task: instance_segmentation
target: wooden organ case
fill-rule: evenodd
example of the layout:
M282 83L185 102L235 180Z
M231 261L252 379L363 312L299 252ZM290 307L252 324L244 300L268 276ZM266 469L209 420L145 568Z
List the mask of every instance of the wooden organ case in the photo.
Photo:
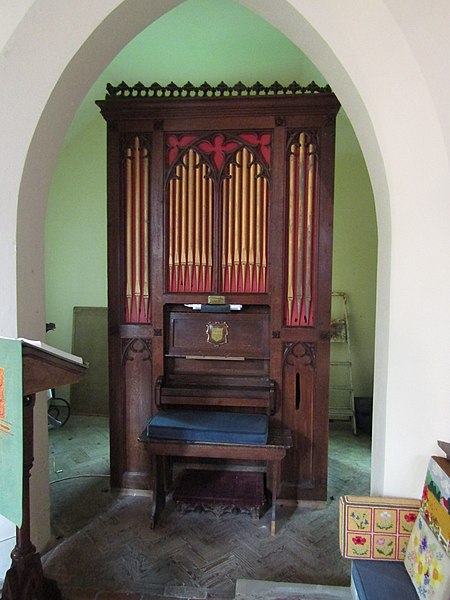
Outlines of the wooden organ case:
M108 249L111 475L113 487L147 489L151 481L145 449L136 441L149 417L155 414L162 383L185 387L184 398L194 397L190 388L200 385L217 395L217 388L244 387L247 391L258 385L276 390L271 419L291 430L294 443L283 462L281 498L293 500L326 500L327 486L329 349L335 120L340 105L329 89L312 84L304 88L294 83L289 86L199 86L108 86L105 100L97 102L108 125ZM225 314L217 312L231 305L242 305L242 310ZM192 309L194 303L207 308L206 313ZM222 302L215 310L212 302Z

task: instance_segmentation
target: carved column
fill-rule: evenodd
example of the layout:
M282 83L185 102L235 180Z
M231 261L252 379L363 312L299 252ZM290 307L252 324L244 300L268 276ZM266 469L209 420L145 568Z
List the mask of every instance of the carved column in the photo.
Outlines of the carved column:
M124 385L122 390L123 398L123 444L126 461L123 478L123 487L132 488L149 488L148 460L142 446L137 440L151 414L153 402L152 375L152 340L142 338L124 339L122 341L122 365L124 380Z
M316 380L315 361L315 344L307 342L292 342L284 345L283 368L283 393L282 418L284 423L290 427L293 437L293 448L289 450L283 465L282 479L283 485L282 498L297 499L298 494L297 487L301 488L308 495L307 490L315 487L316 474L314 470L314 445L315 389Z

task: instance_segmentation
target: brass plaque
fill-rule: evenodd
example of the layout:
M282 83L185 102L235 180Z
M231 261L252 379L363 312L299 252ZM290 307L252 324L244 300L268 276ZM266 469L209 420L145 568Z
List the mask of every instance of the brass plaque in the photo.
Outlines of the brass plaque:
M208 296L208 304L225 304L225 297L223 296Z
M214 322L209 322L206 326L207 342L217 347L226 344L228 341L228 334L229 328L228 324L224 321L220 322L216 321Z

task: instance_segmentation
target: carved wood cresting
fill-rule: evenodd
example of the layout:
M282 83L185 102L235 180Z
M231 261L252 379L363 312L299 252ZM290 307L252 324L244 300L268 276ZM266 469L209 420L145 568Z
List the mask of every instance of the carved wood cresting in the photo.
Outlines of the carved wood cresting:
M156 82L148 86L140 82L131 86L122 81L117 87L107 83L106 98L118 97L127 98L195 98L263 96L314 94L331 94L330 86L319 86L314 81L304 87L295 81L286 86L276 82L267 87L258 82L248 87L240 81L231 86L223 81L215 86L205 82L198 87L189 82L180 87L172 82L165 87Z

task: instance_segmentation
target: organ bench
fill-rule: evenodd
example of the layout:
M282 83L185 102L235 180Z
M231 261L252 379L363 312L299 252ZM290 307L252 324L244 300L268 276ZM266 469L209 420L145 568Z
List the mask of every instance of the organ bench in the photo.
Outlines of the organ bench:
M171 472L166 458L173 457L222 459L236 459L240 461L263 461L266 466L267 480L266 484L271 493L271 534L274 535L276 531L276 513L277 495L280 484L281 462L285 456L287 448L292 446L291 433L286 429L269 429L267 443L249 444L239 443L201 442L196 441L165 439L154 438L146 429L140 437L140 441L147 444L147 449L152 459L154 476L153 497L151 512L151 527L154 528L159 517L164 509L166 496L171 479L167 474Z

